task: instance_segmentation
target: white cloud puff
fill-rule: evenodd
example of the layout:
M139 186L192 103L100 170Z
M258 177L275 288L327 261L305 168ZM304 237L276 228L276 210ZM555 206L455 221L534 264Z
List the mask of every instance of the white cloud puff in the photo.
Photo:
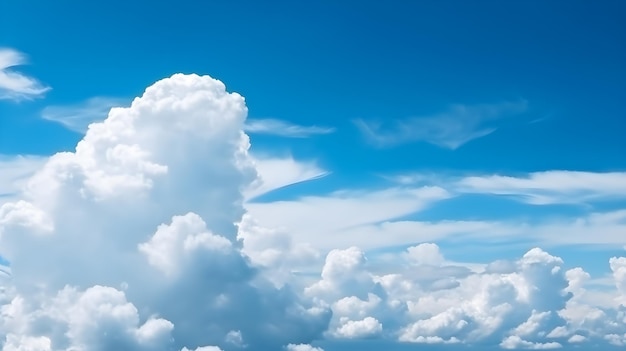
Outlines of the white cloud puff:
M535 343L521 339L519 336L511 336L502 341L500 346L505 349L529 349L534 350L557 349L562 347L562 345L556 342L540 343Z
M383 329L382 325L376 318L370 317L363 318L365 319L355 321L347 320L336 330L335 334L340 337L352 339L357 338L370 337L375 336L381 333Z
M234 345L234 330L254 350L272 349L284 345L310 342L326 329L330 315L327 310L310 306L287 287L277 289L250 264L237 239L237 224L243 216L244 191L257 177L254 162L248 153L249 140L243 129L247 109L241 95L227 92L222 83L207 76L177 74L152 85L128 107L112 109L104 121L91 124L74 152L56 154L26 183L22 200L3 204L0 212L0 253L9 260L11 275L3 312L8 317L0 330L5 350L15 347L47 348L79 350L168 350L172 348L207 351Z

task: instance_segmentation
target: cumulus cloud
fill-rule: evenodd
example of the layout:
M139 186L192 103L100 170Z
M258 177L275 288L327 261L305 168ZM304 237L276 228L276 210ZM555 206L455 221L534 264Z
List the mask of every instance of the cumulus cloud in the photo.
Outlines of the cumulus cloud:
M27 60L25 55L13 49L7 48L0 48L0 99L8 99L17 100L37 97L42 95L50 89L35 79L12 69L14 67L26 64Z
M357 338L372 337L377 335L381 333L383 328L382 324L375 318L371 317L367 317L363 319L355 321L349 320L345 320L343 324L336 330L335 334L340 337L352 339Z
M268 279L278 286L282 286L289 281L294 273L306 272L319 261L320 257L319 251L310 245L305 243L294 242L292 236L286 231L275 228L267 228L263 227L253 218L249 214L245 214L238 226L238 234L237 238L243 242L242 252L246 254L253 264L263 269Z
M511 336L502 341L500 345L503 349L529 349L534 350L557 349L562 347L562 345L556 342L540 343L535 343L522 339L518 336Z
M41 113L43 119L59 123L68 129L80 133L85 133L88 127L91 123L103 121L107 116L111 108L125 105L125 99L106 97L93 97L79 104L67 105L54 105L45 107Z
M597 326L576 323L566 311L581 300L575 295L582 292L586 273L578 269L563 271L564 260L538 248L531 249L520 258L508 264L504 270L457 271L456 284L442 289L433 286L431 276L450 276L451 267L435 243L423 243L396 257L405 259L408 265L392 267L389 274L371 272L365 253L355 247L342 250L332 250L328 255L319 280L305 289L305 294L314 298L319 306L331 306L333 316L326 336L337 339L353 339L374 337L391 338L407 343L491 345L506 348L544 349L561 347L565 344L589 342L590 338L596 342L606 339L607 332L625 330L626 321L617 324L610 322ZM417 262L409 255L411 251L432 253L436 259ZM617 320L622 320L617 310L607 310L606 314ZM612 335L610 343L617 343L620 339Z
M181 349L204 350L232 347L237 336L253 350L273 349L291 343L308 343L325 331L330 315L328 310L308 305L288 287L277 288L251 264L237 240L237 224L243 215L244 190L258 177L254 162L248 153L249 139L242 130L247 111L242 96L226 91L222 83L207 76L175 75L151 86L128 107L112 109L104 121L91 124L75 151L53 155L25 186L23 200L4 204L0 213L0 246L11 267L9 300L2 310L12 315L1 329L6 349L23 342L46 346L49 339L54 348L82 350L116 349L139 350ZM21 309L11 308L20 300ZM39 259L31 259L34 251Z
M405 143L423 141L440 147L454 150L470 141L493 133L498 127L498 121L503 118L521 114L526 110L528 104L524 101L518 102L507 102L496 104L470 105L453 105L445 112L434 115L417 117L395 121L388 125L360 119L355 120L355 124L365 137L374 145L380 147L388 147Z
M335 132L335 128L320 126L303 126L287 121L276 119L249 119L244 126L245 131L252 134L266 134L292 138L306 138L313 135L328 134Z

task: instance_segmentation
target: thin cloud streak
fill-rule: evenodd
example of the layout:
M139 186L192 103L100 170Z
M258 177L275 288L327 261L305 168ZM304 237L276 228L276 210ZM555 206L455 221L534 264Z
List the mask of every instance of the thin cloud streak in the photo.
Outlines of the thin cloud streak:
M538 205L560 203L582 203L601 200L620 199L626 198L626 172L597 172L563 171L557 171L533 172L524 177L516 177L496 175L466 177L456 184L457 191L468 193L484 193L496 195L513 196L526 203Z
M81 103L77 104L62 106L49 106L43 109L41 115L43 119L59 123L68 129L80 133L85 133L88 127L91 123L103 121L106 117L112 107L127 105L124 100L120 98L102 97L93 97Z
M569 204L588 204L594 202L626 199L626 172L599 172L555 170L532 172L516 176L496 174L465 176L443 175L420 173L413 173L390 175L381 175L381 177L393 183L404 185L423 185L427 184L440 186L457 195L470 194L479 194L499 196L505 196L517 201L532 205Z
M521 114L527 109L527 102L523 100L516 102L507 102L496 104L466 105L453 105L445 112L434 115L410 118L394 121L390 123L383 123L358 119L353 121L355 125L369 142L376 147L391 147L406 143L419 142L426 142L444 148L455 150L469 141L489 135L498 129L497 120Z
M31 155L4 155L0 154L0 205L6 202L13 201L18 195L28 179L48 160L48 157Z
M0 48L0 99L16 100L29 99L41 96L52 88L44 85L35 79L14 70L11 68L22 65L27 64L27 59L25 55L13 49L7 48Z
M244 130L249 133L256 134L264 134L290 138L306 138L315 135L331 134L335 132L335 128L322 126L303 126L287 121L276 119L248 119L244 127Z
M257 197L287 186L322 178L331 173L319 167L316 163L311 161L307 162L293 159L293 157L282 158L270 157L256 157L255 161L258 177L256 181L249 187L244 190L244 196L248 202Z

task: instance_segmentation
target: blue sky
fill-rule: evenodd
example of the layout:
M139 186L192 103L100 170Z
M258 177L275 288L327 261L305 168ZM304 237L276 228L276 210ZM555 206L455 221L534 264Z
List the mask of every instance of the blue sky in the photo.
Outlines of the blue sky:
M478 1L304 2L282 1L114 1L102 2L10 0L0 4L0 257L16 286L13 293L34 305L49 306L26 286L74 286L77 294L118 294L91 288L122 283L121 277L96 267L93 280L60 272L48 282L24 254L42 248L42 258L83 264L91 256L47 248L37 239L6 239L38 228L68 240L85 240L121 250L119 256L146 255L150 264L172 274L155 252L175 243L160 240L158 225L170 223L177 233L175 217L197 212L209 231L242 244L251 269L258 269L271 283L292 285L295 302L323 305L333 313L320 332L309 324L293 342L316 345L328 351L361 348L363 338L390 350L449 341L451 351L475 347L515 348L599 346L626 344L626 322L616 326L581 321L578 316L601 310L603 319L621 319L626 302L626 260L626 203L626 5L621 1ZM495 261L517 267L513 273L530 279L526 262L536 256L535 265L559 265L564 286L540 286L551 291L515 308L526 312L510 316L491 335L480 338L468 330L482 324L468 307L453 308L481 295L469 288L491 274L487 265ZM36 328L0 324L3 348L49 339L53 350L76 346L91 350L79 321L65 321L74 338L36 332ZM142 284L125 277L129 290L117 290L137 309L139 328L157 314L176 327L178 312L168 310L131 288ZM227 132L232 128L250 135L249 157L259 177L253 183L237 165L230 146L243 142ZM160 208L155 198L170 203L156 215L140 212L126 226L109 228L107 222L123 223L123 209L136 201L111 196L117 192L136 193L145 208ZM365 304L370 293L382 299L381 305L400 300L408 310L397 320L391 307L349 312L339 306L353 295ZM164 106L167 95L193 97L194 88L220 95L203 105ZM175 333L169 349L201 350L202 341L192 331ZM212 77L245 98L248 119L239 121L239 101L214 92L225 89L193 74ZM546 309L552 317L537 317L552 290L573 292L574 298ZM238 336L253 347L267 347L260 331L246 324ZM342 290L351 284L334 280L352 274L373 279L358 292ZM117 237L149 227L155 241L119 242ZM525 334L514 327L534 316L544 324ZM383 277L402 276L412 293L390 285ZM240 221L244 211L256 222L233 229L223 223ZM355 266L336 265L330 252L356 260ZM226 339L211 342L226 351L243 346ZM141 101L167 110L147 117ZM575 266L587 272L585 291L578 282ZM560 337L546 337L561 324L568 331ZM127 130L115 129L114 118L126 118ZM192 123L185 135L164 133ZM211 135L192 142L196 127ZM129 107L118 115L109 114L110 107ZM74 218L71 211L80 211L74 227L63 229ZM440 320L469 323L456 329ZM528 255L537 246L549 254ZM339 266L351 273L331 275ZM103 223L101 229L89 229L89 223ZM438 308L424 308L431 297ZM124 247L145 247L127 254ZM234 210L222 203L242 203Z

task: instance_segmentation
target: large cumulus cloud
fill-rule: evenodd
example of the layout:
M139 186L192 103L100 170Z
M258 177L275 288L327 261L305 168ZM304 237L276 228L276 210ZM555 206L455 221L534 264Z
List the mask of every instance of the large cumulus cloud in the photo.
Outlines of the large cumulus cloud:
M34 175L25 188L23 200L2 205L0 212L0 248L10 263L11 278L6 287L1 334L5 351L26 347L39 350L164 350L213 346L233 349L248 345L253 349L265 349L309 342L325 329L329 316L328 310L308 306L286 286L279 289L264 278L241 251L236 224L244 214L242 193L256 178L255 164L248 154L249 139L242 129L248 111L242 96L227 91L221 82L206 76L178 74L153 84L128 107L112 109L105 121L92 124L74 152L57 153Z

